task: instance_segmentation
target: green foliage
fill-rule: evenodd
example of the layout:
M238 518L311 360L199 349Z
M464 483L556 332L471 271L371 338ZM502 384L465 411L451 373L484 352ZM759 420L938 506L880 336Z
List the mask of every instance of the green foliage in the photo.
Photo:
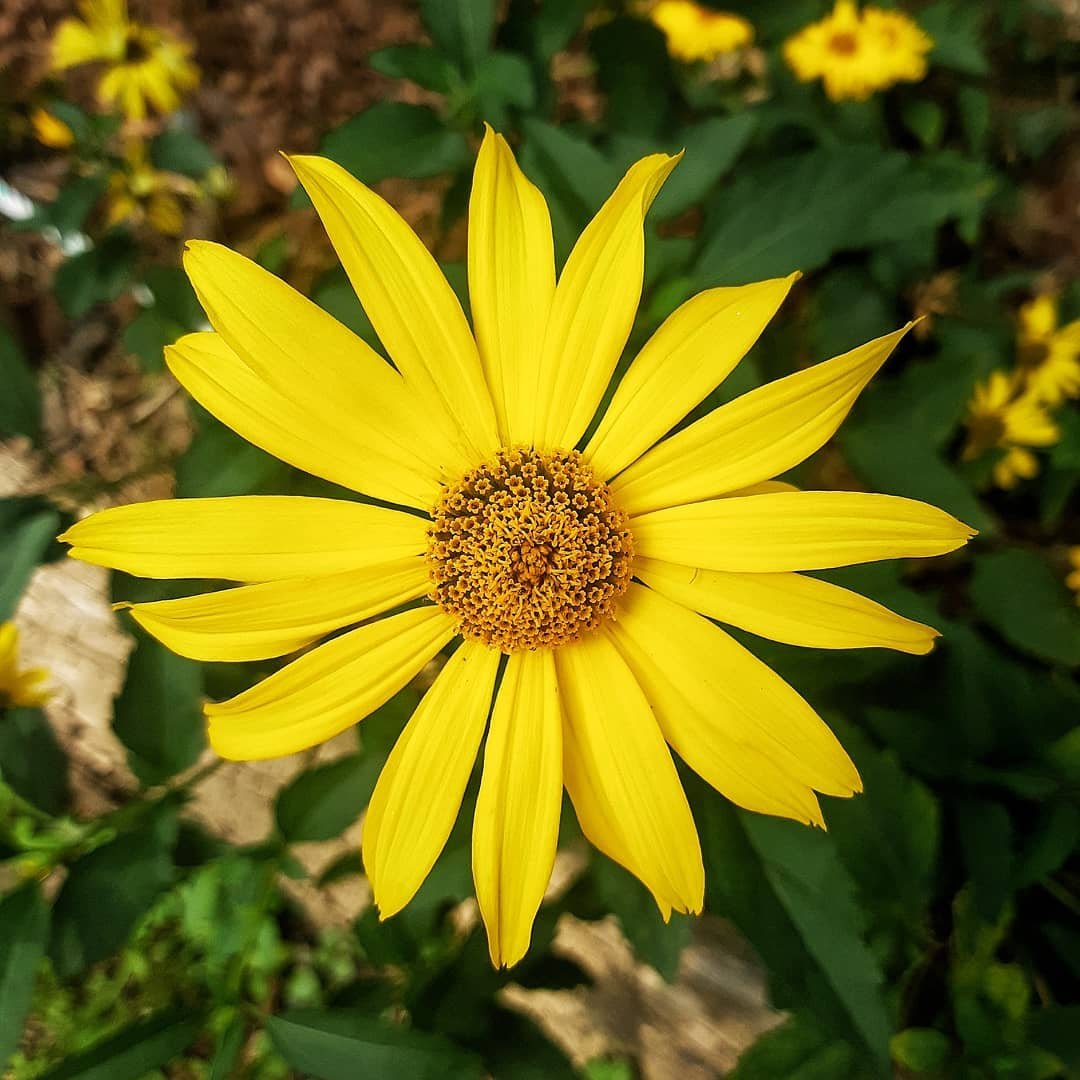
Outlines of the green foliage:
M5 1067L20 1039L26 1015L30 1008L36 970L45 950L49 932L49 910L36 884L30 883L8 894L0 902L0 1069Z

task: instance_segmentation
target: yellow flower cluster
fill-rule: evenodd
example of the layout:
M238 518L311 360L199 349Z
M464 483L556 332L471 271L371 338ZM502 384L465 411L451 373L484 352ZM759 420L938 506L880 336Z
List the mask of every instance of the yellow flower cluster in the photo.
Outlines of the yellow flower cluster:
M133 140L126 146L124 163L110 175L106 195L106 220L110 226L122 223L135 226L145 223L155 231L166 236L179 236L183 230L184 220L183 200L196 198L200 193L199 185L190 179L181 175L156 169L151 163L144 142Z
M13 622L2 622L0 626L0 710L6 706L19 707L34 707L43 705L50 694L42 685L48 674L44 669L34 669L20 670L18 662L18 631Z
M968 436L963 455L969 461L993 449L1003 452L993 467L992 478L997 487L1011 490L1019 480L1035 477L1040 467L1032 449L1046 448L1057 443L1061 434L1050 413L1068 399L1080 397L1080 319L1060 327L1057 300L1049 294L1042 294L1019 308L1015 369L1010 373L997 371L975 388L967 419Z
M838 0L830 15L804 28L785 42L783 53L786 61L799 80L805 82L821 79L827 96L833 101L862 100L899 82L917 82L925 77L927 70L926 54L933 48L933 39L901 11L867 7L860 12L851 0Z
M717 57L749 46L753 39L753 28L745 19L730 13L717 11L689 0L660 0L649 9L649 19L665 34L669 53L675 58L687 63L711 61Z
M98 98L105 107L118 107L129 120L145 120L149 107L164 115L179 108L183 93L198 85L200 71L190 59L190 47L166 31L129 20L126 0L79 0L83 19L70 18L63 21L57 29L52 45L54 70L61 71L92 62L102 62L104 69L98 84Z

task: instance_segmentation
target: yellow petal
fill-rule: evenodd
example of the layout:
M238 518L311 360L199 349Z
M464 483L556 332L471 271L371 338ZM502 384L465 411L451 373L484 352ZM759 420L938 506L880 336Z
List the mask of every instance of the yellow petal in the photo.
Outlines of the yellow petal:
M937 556L959 548L976 532L940 509L915 500L879 494L833 491L798 491L720 499L657 510L631 520L636 552L643 557L699 568L737 572L775 572L821 569L886 559Z
M192 241L183 263L211 323L252 376L248 377L219 349L201 362L202 369L234 376L238 390L249 391L257 379L267 386L257 404L274 408L266 420L270 435L277 420L298 423L300 415L307 415L288 447L322 429L306 452L304 469L320 463L320 475L333 468L336 476L351 476L349 487L376 481L380 461L370 465L365 458L372 452L429 481L456 476L467 461L454 455L452 446L435 438L420 413L419 403L400 377L367 344L309 300L249 260L219 245ZM337 463L334 447L340 444L344 463Z
M361 621L424 595L431 587L424 559L414 556L404 559L329 576L289 579L250 585L189 597L124 606L141 626L177 654L201 661L250 661L284 655L316 641L330 631Z
M828 441L842 423L859 393L913 323L902 329L869 342L845 354L756 389L719 408L645 454L611 484L620 506L631 514L709 498L774 477L804 460Z
M755 810L822 824L810 787L830 795L849 796L862 788L858 773L840 743L812 709L785 681L718 627L693 612L636 583L625 596L618 619L608 624L608 630L630 665L655 710L664 734L687 764L734 801Z
M437 859L453 827L470 776L489 713L500 654L479 643L466 641L447 662L400 736L383 769L373 793L363 827L363 860L381 919L398 913L413 897Z
M62 21L55 31L52 43L52 61L53 69L58 71L108 57L110 51L108 38L95 33L88 25L76 19L69 18Z
M615 842L610 853L642 879L661 905L685 912L700 912L703 900L704 872L696 829L677 772L647 699L615 647L603 634L594 634L556 651L557 672L564 719L564 772L567 789L582 822L601 820L605 830L614 830ZM577 801L583 786L591 789L589 796L599 807L594 811L587 802L583 815Z
M485 749L482 781L476 805L473 829L473 873L479 907L487 930L491 962L497 967L510 967L524 956L530 944L532 925L550 879L557 846L562 794L562 732L554 658L550 650L510 654L497 696Z
M786 278L773 279L741 287L711 289L690 299L669 316L640 351L620 384L585 452L597 475L607 480L632 463L722 382L756 341L800 275L793 274Z
M929 653L939 633L933 628L907 619L848 589L814 578L792 573L734 573L699 569L640 558L634 564L634 574L652 588L676 602L713 618L766 638L799 646L833 649L880 647L918 655Z
M550 217L543 195L521 172L505 139L488 127L477 159L469 207L468 272L471 311L484 372L490 388L503 441L509 444L528 442L532 431L535 381L539 365L539 353L555 288L554 252Z
M357 294L380 339L397 368L424 399L432 421L453 431L461 452L474 461L490 455L498 446L497 423L475 344L459 302L438 265L411 228L390 205L334 162L311 155L288 158L312 201Z
M58 538L71 545L71 557L139 576L170 578L217 578L251 582L336 573L426 553L426 520L412 514L344 500L282 496L244 496L224 498L160 500L109 508L82 519Z
M233 760L254 760L287 755L323 743L364 718L404 687L455 633L454 621L437 607L425 606L380 619L324 643L230 700L205 705L210 745L220 756Z
M542 448L572 448L584 434L602 398L633 325L643 283L644 253L644 219L654 197L680 158L654 153L633 165L577 241L563 269L556 288L536 378L533 443Z

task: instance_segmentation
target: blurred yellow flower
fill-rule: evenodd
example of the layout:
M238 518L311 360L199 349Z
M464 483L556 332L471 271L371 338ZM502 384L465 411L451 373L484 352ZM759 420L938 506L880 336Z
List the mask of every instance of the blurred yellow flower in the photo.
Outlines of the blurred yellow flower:
M1051 407L1059 406L1065 399L1080 397L1080 319L1061 327L1057 324L1059 320L1057 300L1044 293L1020 307L1017 343L1017 364L1027 388L1041 401Z
M1066 585L1076 593L1076 601L1080 605L1080 546L1076 546L1069 549L1068 554L1068 559L1071 566L1073 568L1066 578Z
M776 312L798 275L701 293L676 309L641 349L593 426L634 323L643 285L646 212L679 158L656 152L633 165L576 243L557 279L549 207L490 128L479 151L468 212L468 281L473 327L431 253L390 205L334 162L304 155L291 160L394 367L314 303L251 261L214 243L190 241L184 265L213 327L167 349L167 365L197 401L243 436L292 465L382 501L262 496L158 501L104 510L64 533L73 557L143 576L241 581L236 589L132 606L134 619L176 652L203 661L252 661L307 651L249 690L206 706L211 746L226 759L260 759L302 751L353 726L399 691L450 642L458 643L388 756L363 827L363 859L383 919L409 903L446 845L483 741L482 776L473 824L473 874L493 964L511 965L524 956L554 862L564 785L588 839L646 883L663 914L701 911L705 876L697 832L670 750L741 807L823 826L816 791L844 798L862 789L857 771L836 737L801 696L711 619L779 641L825 649L878 647L925 655L938 633L806 571L886 559L940 555L963 546L974 532L941 510L909 499L851 491L800 491L773 480L823 446L910 326L739 397L664 439L738 364Z
M740 16L715 10L689 0L659 0L649 8L648 17L665 35L669 52L675 58L685 62L710 61L720 55L732 52L750 45L753 39L752 25Z
M145 223L156 232L168 236L180 235L184 223L184 208L182 199L197 197L200 189L194 181L181 175L155 169L148 157L145 144L137 140L131 140L125 147L125 162L110 175L106 191L106 219L109 226L124 223L135 226Z
M831 14L799 31L785 42L783 52L786 61L800 81L822 80L826 94L833 101L862 100L901 81L918 81L925 77L927 68L925 55L933 46L933 40L902 12L868 7L860 13L852 0L838 0Z
M74 142L74 134L69 126L43 107L36 107L31 114L31 123L36 139L45 146L56 149L64 149L70 147Z
M98 84L98 98L107 107L117 107L132 121L146 118L148 104L164 115L179 108L183 92L198 86L199 70L190 59L191 47L166 31L128 20L126 0L80 0L79 7L84 19L67 18L58 27L52 42L53 68L58 71L92 62L102 62L106 68Z
M968 409L967 426L968 432L963 454L964 460L972 460L994 449L1003 451L992 470L993 481L1001 489L1012 489L1020 479L1029 479L1038 474L1038 460L1029 448L1043 448L1056 444L1061 434L1041 402L1025 389L1020 379L995 370L986 381L976 386Z
M0 626L0 709L6 706L19 707L33 707L43 705L51 694L42 684L48 677L48 672L43 669L20 670L18 662L18 631L13 622L2 622Z

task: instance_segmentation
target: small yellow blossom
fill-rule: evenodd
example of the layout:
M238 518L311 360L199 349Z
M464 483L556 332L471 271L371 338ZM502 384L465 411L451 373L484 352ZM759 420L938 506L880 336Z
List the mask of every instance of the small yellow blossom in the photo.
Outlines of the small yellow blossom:
M1072 569L1065 579L1067 586L1076 593L1076 601L1080 605L1080 546L1076 546L1069 549L1067 556Z
M933 40L902 12L869 7L859 12L852 0L838 0L831 14L801 30L786 41L783 50L786 61L800 81L822 80L826 94L833 101L862 100L901 81L918 81L925 77L927 68L925 56L933 46Z
M1020 479L1029 479L1038 474L1038 460L1029 448L1045 448L1057 442L1060 436L1059 430L1047 413L1043 404L1024 388L1020 380L1001 371L994 371L988 380L976 386L969 408L967 422L968 434L962 457L966 460L972 460L993 449L1004 451L995 464L992 473L994 484L1003 489L1012 489Z
M1080 319L1059 328L1059 316L1056 298L1045 294L1035 298L1020 308L1017 342L1017 363L1026 386L1035 397L1050 407L1060 405L1065 399L1080 397Z
M182 231L184 220L183 198L193 198L199 194L199 187L191 180L178 174L160 171L154 168L147 155L145 145L138 141L131 141L125 149L125 163L110 176L106 193L106 219L109 226L125 223L132 225L147 224L155 231L165 236L177 236Z
M70 147L74 142L74 134L68 125L44 108L38 107L33 112L30 118L35 137L42 144L53 149L64 149Z
M58 71L93 62L103 62L105 70L98 84L98 98L105 107L117 106L130 120L145 120L148 104L161 114L167 114L179 108L182 93L198 85L199 69L190 59L191 47L165 31L128 20L126 0L80 0L79 7L84 19L68 18L59 25L53 40L53 68Z
M18 631L13 622L2 622L0 626L0 709L6 706L23 707L35 707L44 704L50 695L43 685L49 674L43 669L20 670L18 663Z
M750 45L753 39L753 28L745 19L733 14L714 10L689 0L660 0L649 9L649 18L665 35L670 55L683 62L710 61L721 55L733 52Z

